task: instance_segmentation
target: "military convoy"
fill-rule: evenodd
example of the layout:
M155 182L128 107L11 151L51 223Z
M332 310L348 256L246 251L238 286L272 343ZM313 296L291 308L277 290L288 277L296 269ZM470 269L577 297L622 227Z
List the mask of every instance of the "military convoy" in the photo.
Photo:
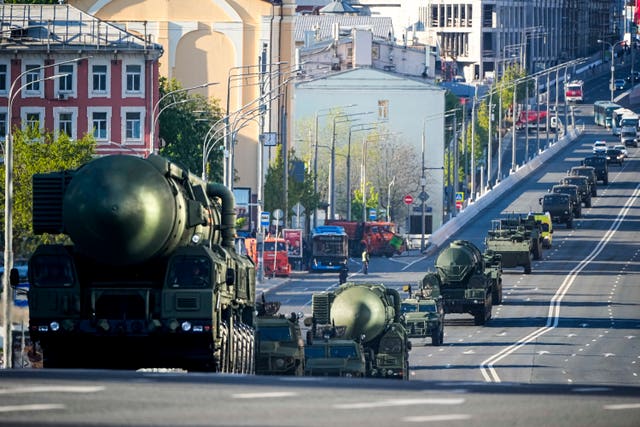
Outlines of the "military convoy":
M592 194L591 185L587 177L579 175L575 175L571 176L566 176L560 179L560 185L573 185L577 186L581 201L586 208L590 208L592 203Z
M473 243L463 240L455 240L438 254L435 265L436 271L427 273L423 278L420 285L420 289L431 289L438 287L443 298L444 308L444 313L467 313L473 315L475 325L482 325L492 317L492 305L502 304L502 268L500 255L489 251L482 253Z
M596 197L597 195L597 180L598 180L595 167L582 165L580 166L575 166L570 169L568 173L569 176L585 176L588 180L589 188L591 196ZM590 204L590 197L589 202Z
M578 185L568 184L558 184L553 186L550 190L550 192L558 194L566 194L570 196L571 206L573 213L573 218L580 218L582 215L582 194L579 190Z
M364 349L367 377L402 379L408 380L409 370L409 353L411 345L407 331L401 317L401 300L398 291L378 284L352 283L348 282L334 290L316 293L312 297L312 317L305 319L305 325L310 326L308 342L314 343L318 339L324 340L326 336L360 342Z
M602 181L603 185L608 185L608 164L606 156L598 155L600 156L590 156L586 157L582 162L582 166L589 166L593 167L598 181Z
M485 245L487 250L500 255L503 268L524 267L524 274L530 274L532 267L531 255L534 250L532 240L527 234L523 226L516 230L506 229L501 228L499 219L492 221L492 229L488 231L485 241Z
M249 258L236 252L234 245L236 219L233 193L223 185L206 182L160 156L152 155L145 159L127 155L113 155L97 158L77 169L34 175L33 180L33 230L35 234L67 235L73 244L41 244L30 257L28 271L30 287L28 292L30 335L42 348L44 368L77 368L134 369L146 367L163 367L236 373L253 373L255 345L255 267Z

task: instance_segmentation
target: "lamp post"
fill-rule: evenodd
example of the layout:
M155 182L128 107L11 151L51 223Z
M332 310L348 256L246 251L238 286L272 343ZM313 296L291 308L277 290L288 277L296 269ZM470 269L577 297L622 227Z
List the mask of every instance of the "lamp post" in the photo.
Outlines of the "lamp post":
M377 123L369 123L367 124L359 124L351 126L350 125L349 132L348 147L346 165L346 178L347 200L347 220L351 221L352 210L351 205L351 181L350 177L351 167L351 136L353 131L354 133L354 127L366 126L375 124ZM357 129L355 131L364 131L376 129L376 127L370 127ZM366 114L373 114L371 112Z
M183 103L189 100L176 100L164 107L159 111L157 111L162 101L168 97L179 93L191 91L191 90L203 88L218 84L218 82L210 82L186 88L182 88L171 91L160 97L151 110L151 114L150 145L150 152L154 152L155 142L155 130L159 116L164 111L168 108L175 105Z
M330 167L329 190L329 218L333 219L335 215L335 161L336 127L336 123L343 123L355 121L350 118L352 117L361 115L370 114L370 112L365 113L358 113L340 114L333 117L332 137ZM336 120L339 118L345 118L345 120Z
M317 110L315 114L314 143L314 158L313 162L314 178L314 194L318 194L317 174L318 164L318 140L319 118L325 116L331 115L331 113L319 114L321 112L328 111L330 112L336 109L350 108L358 105L356 104L350 104L348 105L338 106L329 108L321 109ZM313 217L313 228L317 227L317 209L315 209Z
M610 69L611 73L610 82L610 101L613 102L614 98L614 93L615 89L614 85L615 75L615 56L614 58L615 51L615 47L619 44L625 43L625 40L621 40L612 44L612 43L599 39L598 38L597 43L601 44L605 44L609 46L611 54L611 65Z
M4 156L5 168L5 201L4 212L5 218L4 241L4 270L2 287L3 293L4 337L3 367L9 370L12 366L12 344L10 286L10 273L13 266L13 172L13 145L11 129L13 102L14 98L25 88L36 82L55 79L67 76L68 74L54 75L38 79L16 87L25 74L68 63L77 62L85 58L77 58L70 60L62 61L27 70L21 73L13 80L8 93L7 110L7 118Z

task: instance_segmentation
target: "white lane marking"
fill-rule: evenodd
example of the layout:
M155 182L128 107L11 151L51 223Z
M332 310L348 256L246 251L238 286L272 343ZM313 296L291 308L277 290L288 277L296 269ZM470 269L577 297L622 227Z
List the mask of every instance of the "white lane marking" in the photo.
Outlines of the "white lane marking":
M60 404L29 404L25 405L16 405L0 406L0 413L16 412L33 411L44 410L65 409L67 406Z
M271 398L290 397L297 396L297 393L291 392L265 392L261 393L249 393L233 394L232 397L238 399L252 399L267 398Z
M471 418L471 415L465 414L445 414L443 415L436 415L414 416L410 416L402 418L402 421L407 422L435 422L450 421L467 420Z
M411 267L413 265L419 262L423 261L429 257L427 256L422 256L412 262L407 264L401 271L404 271Z
M560 305L564 297L574 282L580 272L594 259L601 253L608 243L613 237L627 215L633 205L640 195L640 183L635 189L632 195L627 201L622 209L609 229L590 254L580 262L565 278L558 290L552 298L549 307L547 322L545 326L536 330L490 357L481 363L480 368L481 373L486 382L502 382L493 366L504 358L510 355L525 345L535 340L539 337L551 330L556 328L558 324L560 315Z
M604 405L603 408L609 410L615 410L636 409L640 409L640 403L636 403L634 404L620 404Z
M93 393L105 390L104 386L54 386L42 386L24 387L14 388L0 389L0 394L5 395L35 393L50 393L48 392L57 393Z
M334 408L339 409L361 409L385 407L394 407L426 404L437 405L456 405L463 404L466 400L463 398L422 398L420 399L396 399L377 401L360 402L340 404L333 405Z

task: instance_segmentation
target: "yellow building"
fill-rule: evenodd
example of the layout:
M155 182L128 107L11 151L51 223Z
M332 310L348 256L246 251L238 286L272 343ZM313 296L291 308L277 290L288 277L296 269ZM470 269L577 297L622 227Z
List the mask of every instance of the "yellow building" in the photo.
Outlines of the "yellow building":
M223 109L231 113L230 122L238 134L234 152L235 174L231 174L229 180L235 178L233 186L251 188L254 200L261 190L258 169L266 170L268 149L259 150L257 144L261 126L263 131L276 135L279 143L283 125L278 119L283 106L278 104L292 68L294 52L293 34L295 7L295 0L272 1L252 0L225 1L221 0L144 0L133 2L126 0L69 0L68 3L99 18L113 23L132 32L140 34L163 46L164 54L160 59L160 75L176 79L186 88L210 82L219 83L199 90L201 94L219 99ZM261 124L257 110L261 86L264 90L271 114L267 114L265 124ZM259 78L261 61L268 65L264 70L268 74L261 84ZM263 152L262 161L259 160L259 151Z

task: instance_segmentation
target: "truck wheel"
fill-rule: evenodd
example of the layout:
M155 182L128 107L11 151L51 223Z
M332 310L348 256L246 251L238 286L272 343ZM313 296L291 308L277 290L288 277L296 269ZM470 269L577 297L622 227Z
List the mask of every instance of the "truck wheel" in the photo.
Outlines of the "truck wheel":
M502 292L502 284L500 283L494 285L492 293L492 304L497 305L502 304L502 297L503 299Z
M590 208L591 208L592 203L591 198L590 196L586 201L585 199L585 207Z
M484 325L485 321L485 312L484 307L480 309L479 309L475 312L474 313L474 325L479 326Z
M524 266L524 273L527 274L531 274L532 269L531 268L531 263L529 262L528 264Z
M594 185L591 192L591 196L594 197L598 196L597 195L597 189Z
M567 229L572 229L573 227L573 219L571 218L567 220L566 225Z
M581 211L582 207L580 206L578 206L578 210L577 208L575 215L576 218L580 218L582 217L582 213Z
M608 176L605 176L605 178L603 180L604 185L608 185Z

